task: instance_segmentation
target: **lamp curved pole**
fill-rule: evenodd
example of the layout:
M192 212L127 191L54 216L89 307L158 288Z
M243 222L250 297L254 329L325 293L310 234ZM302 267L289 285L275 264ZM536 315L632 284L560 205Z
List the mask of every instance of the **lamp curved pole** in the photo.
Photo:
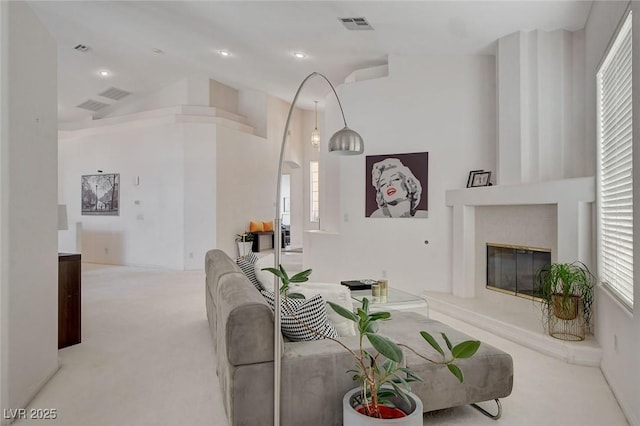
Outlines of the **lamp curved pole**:
M347 125L343 109L340 100L334 87L325 75L317 72L313 72L304 78L297 90L289 109L283 134L279 159L276 189L276 214L274 222L274 268L278 269L280 264L281 250L281 210L280 206L281 190L281 181L283 162L287 136L293 111L300 93L307 81L314 77L321 77L328 83L332 90L338 103L342 116L345 128ZM279 278L274 275L274 367L274 426L280 426L280 406L281 384L281 359L282 353L281 330L281 300L279 288Z

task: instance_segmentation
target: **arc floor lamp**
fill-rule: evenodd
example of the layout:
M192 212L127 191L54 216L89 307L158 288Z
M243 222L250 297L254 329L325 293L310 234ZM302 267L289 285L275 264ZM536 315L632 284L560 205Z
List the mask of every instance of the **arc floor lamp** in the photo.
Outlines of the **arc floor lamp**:
M282 139L278 168L276 192L276 210L274 232L274 268L279 269L281 253L281 208L280 204L282 168L287 137L292 113L299 95L303 87L311 78L320 77L326 81L331 88L335 96L342 115L344 127L332 135L329 141L329 152L345 155L358 155L364 152L364 143L362 137L356 132L348 128L340 100L334 87L327 77L314 71L302 81L295 94L288 113ZM274 426L280 426L281 367L281 358L282 352L281 341L281 304L279 288L279 278L274 276L274 296L275 300L274 319Z

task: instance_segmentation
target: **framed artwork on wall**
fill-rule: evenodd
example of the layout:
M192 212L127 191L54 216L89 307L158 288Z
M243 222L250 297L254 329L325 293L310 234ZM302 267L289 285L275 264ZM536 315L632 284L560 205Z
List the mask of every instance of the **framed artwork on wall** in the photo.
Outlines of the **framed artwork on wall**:
M119 174L99 174L97 175L83 175L81 178L81 215L119 215Z
M428 152L366 156L365 216L373 218L428 218Z

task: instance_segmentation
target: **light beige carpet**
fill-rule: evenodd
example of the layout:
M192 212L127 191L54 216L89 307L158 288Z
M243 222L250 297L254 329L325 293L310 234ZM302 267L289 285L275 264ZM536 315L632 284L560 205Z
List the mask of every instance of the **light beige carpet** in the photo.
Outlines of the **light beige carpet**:
M31 421L24 424L97 425L227 425L215 371L215 360L204 305L204 273L151 270L136 268L83 264L82 301L82 343L59 351L60 370L33 401L31 408L56 408L58 413L57 421Z
M20 426L33 424L74 426L129 425L200 425L223 426L227 424L215 371L215 362L204 304L204 273L198 272L163 271L139 268L83 264L82 331L83 343L60 350L60 370L31 403L31 408L55 408L59 417L55 420L21 420L14 423ZM615 426L627 424L599 369L569 365L492 335L467 324L431 311L431 316L510 353L515 362L515 380L513 394L502 401L504 409L503 419L496 422L485 417L470 407L458 407L425 415L425 425L599 425ZM264 426L271 425L271 419L265 419ZM286 259L295 265L296 259Z

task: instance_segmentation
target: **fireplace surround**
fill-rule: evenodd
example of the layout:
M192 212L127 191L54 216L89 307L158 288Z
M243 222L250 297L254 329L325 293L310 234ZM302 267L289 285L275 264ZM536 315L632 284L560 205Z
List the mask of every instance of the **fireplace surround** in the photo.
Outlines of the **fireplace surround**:
M571 262L576 260L591 264L592 204L595 200L595 177L585 177L516 185L501 185L479 188L448 190L445 195L447 205L452 207L452 295L460 297L476 297L476 267L476 209L489 206L542 205L555 205L557 209L556 230L556 248L554 262Z

